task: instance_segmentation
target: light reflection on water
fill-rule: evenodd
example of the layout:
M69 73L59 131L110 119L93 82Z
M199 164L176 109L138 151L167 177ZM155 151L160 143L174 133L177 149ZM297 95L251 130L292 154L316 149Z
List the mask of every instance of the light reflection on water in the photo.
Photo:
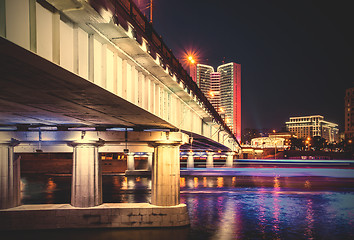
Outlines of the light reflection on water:
M151 229L148 235L144 230L90 230L90 235L77 230L67 231L67 237L59 234L62 238L72 239L76 238L99 239L104 235L109 239L125 239L124 236L129 236L128 239L250 239L353 239L354 215L354 179L342 179L311 177L291 177L231 176L223 177L188 176L180 178L181 190L181 202L187 204L191 223L190 227L175 229ZM43 176L33 176L29 175L23 177L23 203L70 203L70 191L71 177ZM151 178L142 177L103 176L103 202L150 202ZM56 231L48 232L50 238L59 233Z

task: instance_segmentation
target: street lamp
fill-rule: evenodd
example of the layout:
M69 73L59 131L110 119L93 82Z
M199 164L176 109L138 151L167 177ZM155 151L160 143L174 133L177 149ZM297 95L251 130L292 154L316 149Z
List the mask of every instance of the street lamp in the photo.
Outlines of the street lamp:
M195 62L194 58L192 57L194 56L189 56L188 59L191 64L194 64Z

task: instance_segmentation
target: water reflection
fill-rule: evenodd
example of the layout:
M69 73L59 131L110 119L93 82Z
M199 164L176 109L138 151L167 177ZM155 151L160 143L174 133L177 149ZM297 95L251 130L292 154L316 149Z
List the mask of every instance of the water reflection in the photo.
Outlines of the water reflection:
M186 186L185 178L183 177L181 177L180 180L180 187L183 188Z
M224 178L222 177L218 177L217 180L217 186L218 188L222 188L224 185Z
M198 182L198 178L196 177L194 177L194 188L198 188L199 183Z
M307 203L306 218L305 217L306 222L305 235L307 239L314 239L313 232L314 218L314 214L312 205L313 203L311 199L307 199Z
M208 186L207 183L207 178L205 177L203 177L203 187L207 187Z
M142 236L150 232L128 231L124 230L112 231L93 231L92 237L79 232L69 234L78 238L97 239L107 238L134 239L161 239L291 239L351 239L354 220L354 179L337 180L312 177L260 177L255 176L249 177L240 176L208 177L184 176L180 178L181 196L181 203L187 203L191 226L180 231L166 230L169 234L155 229L149 236ZM22 180L23 184L23 195L22 202L27 203L70 203L71 177L50 176L24 176ZM151 178L143 177L103 176L103 202L150 202Z
M266 216L265 199L265 190L264 188L260 188L259 193L259 202L258 219L258 223L261 235L262 235L262 239L263 238L265 234L266 220Z
M306 180L304 186L306 189L310 189L311 188L311 184L309 180Z
M180 200L188 205L192 228L194 232L203 235L205 239L315 239L327 238L327 228L333 229L332 239L350 239L350 231L354 218L349 212L354 212L354 205L353 180L335 181L324 182L323 179L309 177L303 178L284 178L277 176L271 178L257 177L246 178L241 176L235 177L203 177L203 184L196 187L191 184L181 188L183 194ZM346 199L349 193L352 201L348 206L349 201L345 201L345 209L351 209L345 213L346 220L342 219L343 214L340 207L333 207L336 201L342 202ZM194 180L194 177L185 177L185 181ZM343 232L336 230L340 225ZM325 184L330 186L325 192Z
M279 218L280 214L280 198L279 200L280 184L279 179L278 177L274 177L274 181L273 196L273 232L275 235L275 239L280 239L279 232L279 226L280 222Z
M238 233L239 229L240 221L237 209L237 205L234 205L234 203L231 199L227 198L225 202L222 204L224 205L222 214L219 215L220 221L218 224L218 227L212 239L226 239L224 240L233 239L239 239Z
M236 185L236 177L232 177L232 186L235 187Z

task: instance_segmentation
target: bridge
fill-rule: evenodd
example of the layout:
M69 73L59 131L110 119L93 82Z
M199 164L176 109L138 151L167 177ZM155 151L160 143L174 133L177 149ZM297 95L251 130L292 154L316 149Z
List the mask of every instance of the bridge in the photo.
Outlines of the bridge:
M70 219L72 212L64 213L56 206L42 206L52 218L46 223L33 224L34 228L83 227L108 227L181 226L189 223L185 205L179 203L180 151L188 153L188 167L193 167L193 151L207 152L207 167L213 167L213 152L221 151L228 155L226 165L232 167L234 154L240 149L240 145L226 124L151 25L131 0L95 0L0 0L0 138L1 193L0 214L2 220L14 211L27 210L25 206L21 206L19 165L21 153L50 152L73 152L73 172L71 204L60 209L76 209L75 215L86 223L77 227ZM152 177L152 195L151 204L123 207L131 209L123 214L122 207L117 205L112 206L102 203L101 170L99 152L124 152L128 154L128 170L134 170L134 152L154 153L151 161ZM91 209L100 220L90 221L84 219L87 214L87 209ZM16 220L4 223L5 229L17 229ZM65 217L64 224L57 221L58 210ZM31 206L34 214L40 214L41 210ZM109 211L109 218L103 218ZM120 214L112 214L118 209Z

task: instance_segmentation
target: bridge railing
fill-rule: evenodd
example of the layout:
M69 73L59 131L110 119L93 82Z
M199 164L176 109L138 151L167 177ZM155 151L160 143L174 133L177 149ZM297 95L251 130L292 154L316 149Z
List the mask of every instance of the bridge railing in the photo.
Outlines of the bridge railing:
M165 70L168 66L170 76L175 75L178 83L182 82L188 93L192 92L199 100L214 118L217 123L223 127L225 131L229 133L236 142L238 143L235 136L219 114L209 101L178 60L164 42L160 35L154 30L152 25L132 0L89 0L90 5L99 12L102 8L107 11L108 10L112 12L115 24L119 25L128 31L128 21L134 28L134 37L139 44L143 44L143 37L148 43L149 54L156 60L157 54L161 56L160 63Z

